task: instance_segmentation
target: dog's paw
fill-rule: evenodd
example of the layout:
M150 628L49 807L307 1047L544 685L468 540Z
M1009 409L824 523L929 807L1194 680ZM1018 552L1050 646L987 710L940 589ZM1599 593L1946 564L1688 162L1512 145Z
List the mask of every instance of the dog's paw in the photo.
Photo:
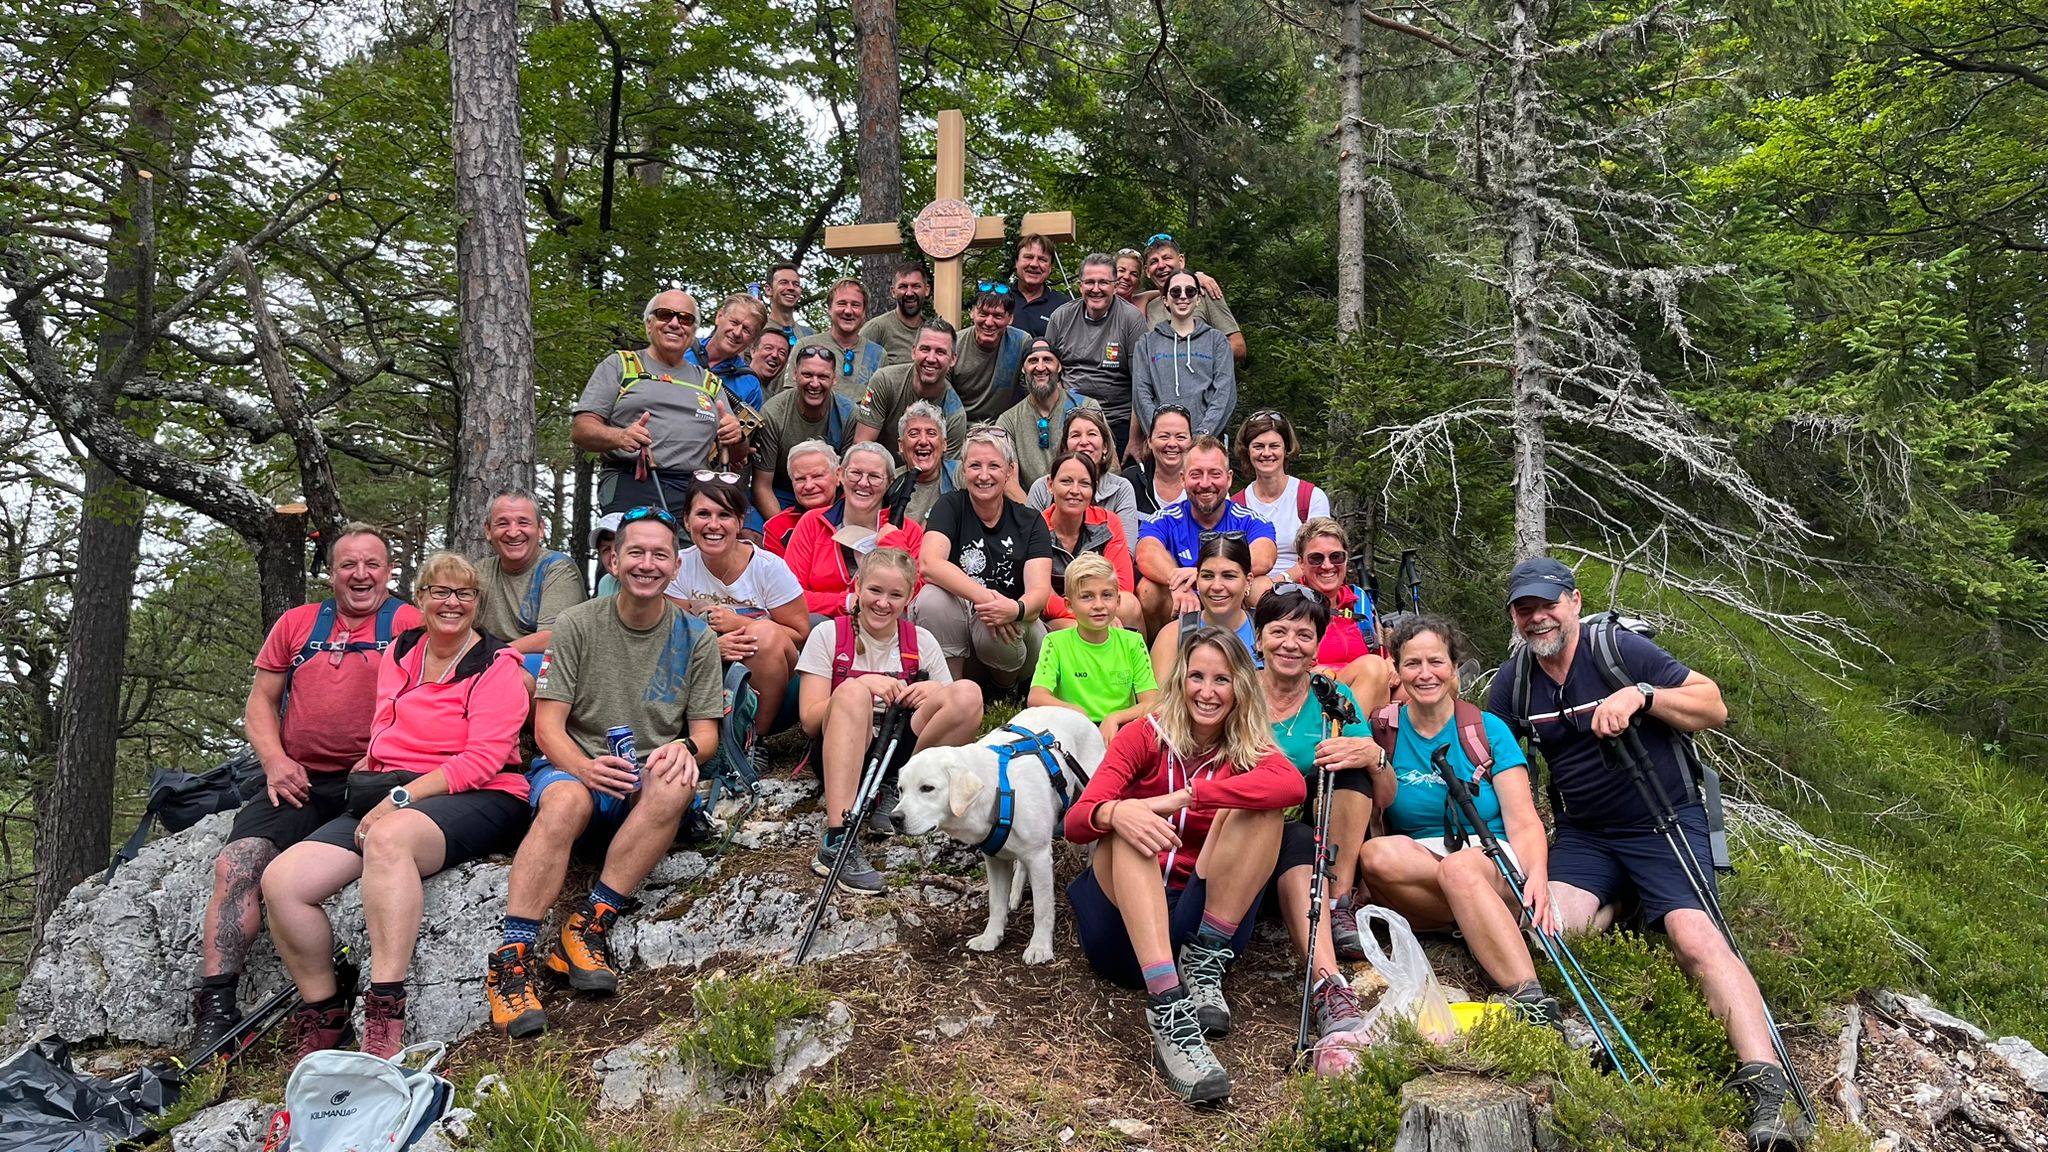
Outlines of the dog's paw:
M1033 940L1025 949L1022 956L1023 962L1027 965L1035 965L1045 963L1053 959L1054 952L1050 942L1041 943Z
M999 946L1002 940L1002 933L998 932L994 933L985 932L967 940L967 947L971 950L979 952L991 952Z

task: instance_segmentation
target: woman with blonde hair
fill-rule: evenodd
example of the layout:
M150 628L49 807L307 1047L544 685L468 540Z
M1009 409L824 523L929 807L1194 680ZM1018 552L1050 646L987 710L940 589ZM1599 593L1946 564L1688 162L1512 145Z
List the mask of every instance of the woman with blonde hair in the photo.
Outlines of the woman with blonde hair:
M1277 748L1251 656L1233 634L1204 626L1188 636L1150 718L1121 727L1082 796L1066 815L1065 833L1073 843L1099 842L1090 865L1066 890L1082 950L1097 973L1126 987L1145 988L1155 1064L1174 1093L1190 1103L1218 1102L1230 1094L1231 1079L1204 1038L1228 1033L1232 1017L1221 986L1226 969L1248 946L1262 890L1279 857L1285 810L1304 801L1304 780Z

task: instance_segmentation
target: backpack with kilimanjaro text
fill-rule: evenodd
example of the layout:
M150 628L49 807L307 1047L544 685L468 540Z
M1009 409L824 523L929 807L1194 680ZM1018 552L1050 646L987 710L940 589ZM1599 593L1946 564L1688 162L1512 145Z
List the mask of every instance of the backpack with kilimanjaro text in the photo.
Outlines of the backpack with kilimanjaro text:
M335 1049L317 1051L307 1056L293 1069L285 1089L284 1103L289 1125L289 1152L400 1152L412 1146L447 1109L453 1091L448 1081L434 1072L447 1047L443 1042L410 1045L389 1060L365 1053ZM407 1060L417 1054L427 1057L418 1067L407 1067Z

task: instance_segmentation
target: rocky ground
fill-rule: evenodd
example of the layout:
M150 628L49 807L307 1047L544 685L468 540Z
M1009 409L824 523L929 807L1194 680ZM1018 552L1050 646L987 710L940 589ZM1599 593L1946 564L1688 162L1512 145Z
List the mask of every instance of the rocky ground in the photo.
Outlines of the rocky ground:
M623 923L617 947L630 972L617 999L574 1001L554 991L547 1052L563 1054L596 1103L596 1127L653 1148L750 1147L747 1131L766 1105L808 1075L850 1090L895 1082L922 1093L973 1092L997 1119L999 1148L1246 1148L1284 1107L1300 985L1279 925L1268 924L1230 982L1237 1029L1217 1049L1239 1084L1231 1107L1194 1113L1167 1096L1150 1070L1139 999L1091 976L1063 915L1053 963L1026 968L1019 960L1029 915L995 954L966 950L985 913L981 870L974 854L940 842L895 841L877 853L894 886L879 899L838 898L809 974L832 1001L819 1018L784 1029L774 1076L745 1081L676 1064L672 1027L691 1018L691 989L708 975L782 962L793 948L819 884L806 867L816 828L812 787L775 780L725 857L678 851L665 860L643 892L646 910ZM1796 1058L1831 1120L1861 1119L1879 1150L2048 1149L2048 1061L2022 1042L1996 1040L1911 998L1877 992L1845 1010L1839 1036L1816 1027L1791 1035ZM12 1041L50 1030L100 1045L102 1065L111 1068L178 1041L189 1027L186 989L211 862L227 819L219 816L148 850L107 885L89 881L32 967L5 1035ZM485 1029L480 970L502 911L505 864L493 860L431 880L414 978L409 1038L456 1039L447 1068L456 1080L532 1058L534 1045L509 1043ZM256 1148L285 1071L274 1048L257 1049L226 1088L231 1100L178 1132L175 1152L247 1152ZM1429 947L1444 982L1483 992L1484 982L1452 941ZM244 1001L282 984L267 947L252 966ZM361 940L360 908L346 891L332 909L341 936ZM1062 880L1081 867L1077 851L1062 849ZM1370 1001L1377 978L1366 968L1355 979Z

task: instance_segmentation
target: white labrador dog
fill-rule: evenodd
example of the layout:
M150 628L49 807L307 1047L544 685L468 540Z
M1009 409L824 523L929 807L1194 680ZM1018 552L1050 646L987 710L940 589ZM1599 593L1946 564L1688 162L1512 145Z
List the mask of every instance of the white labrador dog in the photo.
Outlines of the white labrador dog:
M986 930L968 941L968 948L985 953L1001 945L1010 911L1021 903L1024 879L1028 878L1034 907L1033 932L1022 957L1025 964L1041 964L1053 958L1052 935L1056 909L1051 844L1064 808L1038 755L1022 750L1012 755L1008 778L1014 794L1012 826L1005 842L988 860L989 912ZM929 748L916 754L899 770L900 801L893 812L906 832L919 836L935 828L969 847L983 845L997 823L999 803L997 746L1025 741L1018 733L999 727L971 746ZM1060 755L1063 751L1091 777L1103 758L1106 746L1097 727L1078 711L1056 707L1034 707L1017 713L1009 727L1052 734L1071 803L1085 786Z

